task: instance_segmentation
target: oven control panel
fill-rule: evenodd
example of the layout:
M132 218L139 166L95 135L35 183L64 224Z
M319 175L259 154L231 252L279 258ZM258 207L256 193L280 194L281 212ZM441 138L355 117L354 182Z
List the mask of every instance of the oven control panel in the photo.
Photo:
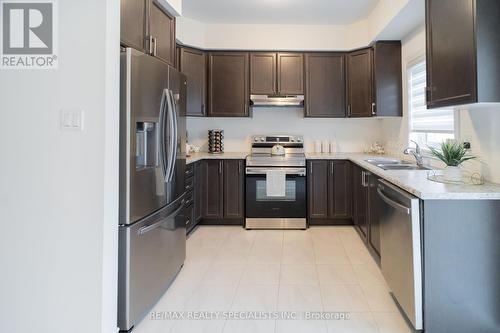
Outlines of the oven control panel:
M285 145L289 144L298 145L296 144L302 145L303 143L303 137L301 136L287 135L256 135L252 137L252 143L253 145L258 144L266 144L271 145L280 144Z

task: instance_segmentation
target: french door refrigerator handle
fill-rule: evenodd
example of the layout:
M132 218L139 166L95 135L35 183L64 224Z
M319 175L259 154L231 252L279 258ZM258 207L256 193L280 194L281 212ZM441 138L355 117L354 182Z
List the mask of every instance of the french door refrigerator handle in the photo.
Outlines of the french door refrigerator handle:
M167 167L165 178L165 182L170 182L170 176L172 172L173 164L173 153L175 146L173 146L174 139L173 136L174 130L174 126L175 126L173 117L172 112L173 107L170 98L170 90L165 88L166 92L167 110L167 114L166 118L169 129L168 150L165 163Z
M167 98L168 96L167 89L163 89L160 106L160 113L159 124L160 128L158 138L158 160L161 161L163 171L166 179L167 175L167 170L168 170L166 162L166 154L164 145L165 143L165 138L166 116Z
M167 181L170 182L174 175L175 165L177 157L178 135L178 122L176 109L175 104L176 106L174 95L172 91L173 90L169 90L169 96L171 109L172 121L172 141L171 139L172 145L171 162L170 173Z

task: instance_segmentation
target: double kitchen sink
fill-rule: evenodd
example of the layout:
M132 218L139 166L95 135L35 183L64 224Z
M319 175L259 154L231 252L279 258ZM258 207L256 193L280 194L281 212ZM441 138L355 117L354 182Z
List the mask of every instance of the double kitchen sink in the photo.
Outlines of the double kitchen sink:
M372 158L365 160L365 161L380 168L384 170L430 170L429 168L415 164L410 163L399 159L385 158Z

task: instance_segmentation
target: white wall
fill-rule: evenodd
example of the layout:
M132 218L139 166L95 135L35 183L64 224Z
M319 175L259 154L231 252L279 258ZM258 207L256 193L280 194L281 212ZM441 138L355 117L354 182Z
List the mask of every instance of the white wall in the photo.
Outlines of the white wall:
M479 156L480 160L465 163L465 169L476 172L477 171L481 172L487 180L498 183L500 183L500 169L498 166L500 162L500 149L498 145L500 141L500 133L496 125L500 123L500 105L496 104L470 107L459 107L458 126L458 140L471 142L471 153L475 155ZM408 62L413 60L417 57L425 56L425 29L423 25L403 40L402 57L403 57L404 109L404 118L382 119L382 129L383 141L390 144L388 145L393 148L392 154L400 154L403 149L408 145L408 133L409 129L407 89L406 86L406 67ZM433 165L444 166L439 162L433 162Z
M282 134L303 135L305 140L305 147L308 152L314 152L314 140L335 140L337 144L337 151L350 152L362 151L373 142L381 139L381 122L377 119L327 119L303 118L303 109L293 108L258 108L254 110L252 118L203 118L189 117L187 122L189 142L202 147L203 152L207 150L207 129L224 129L224 147L226 152L249 152L251 145L250 139L252 135L267 134Z
M167 10L171 15L176 16L181 16L182 14L182 0L158 0Z
M2 229L0 236L0 264L2 268L0 288L0 320L3 332L50 332L116 332L117 200L118 140L119 0L87 0L83 1L59 1L59 69L52 71L1 71L0 76L0 157L0 218ZM85 130L81 132L62 132L59 128L59 117L61 108L82 108L85 112Z
M413 8L414 4L422 0L381 0L366 19L346 25L294 25L272 24L224 24L200 22L187 17L178 17L176 26L177 32L177 38L182 44L206 49L236 49L269 50L309 50L314 51L337 50L349 50L366 46L380 35L389 35L394 38L398 39L402 37L401 24L390 24L397 18L407 23L405 29L413 29L415 24L420 22L414 11L405 11L406 8ZM417 11L422 19L425 13ZM402 15L408 18L401 18Z

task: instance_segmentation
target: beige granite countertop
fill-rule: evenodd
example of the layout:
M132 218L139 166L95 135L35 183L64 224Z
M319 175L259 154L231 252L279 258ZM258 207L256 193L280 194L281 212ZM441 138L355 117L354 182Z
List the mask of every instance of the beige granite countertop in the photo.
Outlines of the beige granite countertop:
M428 170L384 170L365 161L366 159L376 157L386 157L390 158L392 156L378 156L360 153L346 153L326 154L306 153L306 159L319 159L328 160L332 159L349 160L378 176L403 189L424 200L500 200L500 185L489 183L482 185L466 185L444 184L428 180L427 177Z
M349 160L378 176L424 200L500 200L500 185L489 183L482 185L464 185L444 184L428 180L427 177L428 170L384 170L365 161L366 159L380 156L371 155L362 153L349 153L324 154L310 153L306 153L306 158L310 160L314 159L321 160ZM228 152L220 154L212 154L205 152L191 154L187 159L187 164L192 163L204 159L245 159L249 152ZM392 157L390 156L381 156L384 157Z

